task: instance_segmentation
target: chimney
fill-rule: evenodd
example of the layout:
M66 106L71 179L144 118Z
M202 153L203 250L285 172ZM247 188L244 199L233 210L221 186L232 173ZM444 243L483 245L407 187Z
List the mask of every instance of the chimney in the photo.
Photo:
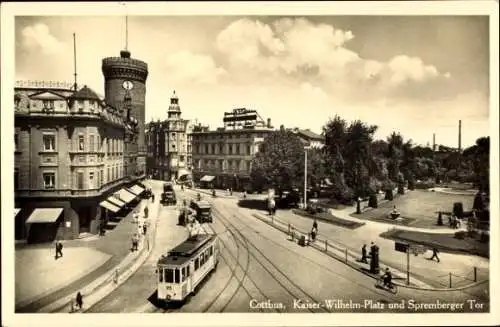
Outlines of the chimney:
M461 150L461 120L459 120L459 124L458 137L458 151L460 154Z
M436 135L434 132L433 137L433 144L432 148L434 152L436 148Z
M267 121L267 127L270 128L272 127L271 122L271 118L268 118Z

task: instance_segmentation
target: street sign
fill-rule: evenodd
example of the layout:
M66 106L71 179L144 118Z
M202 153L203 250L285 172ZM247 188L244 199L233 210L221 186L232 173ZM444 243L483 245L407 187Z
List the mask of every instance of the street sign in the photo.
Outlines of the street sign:
M399 242L395 242L395 251L406 253L408 251L409 245L406 243Z

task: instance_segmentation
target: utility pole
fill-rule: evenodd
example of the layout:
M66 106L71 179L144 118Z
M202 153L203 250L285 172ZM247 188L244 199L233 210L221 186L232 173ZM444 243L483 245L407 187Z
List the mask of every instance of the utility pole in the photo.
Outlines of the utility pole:
M77 90L77 66L76 49L76 34L74 33L73 32L74 50L74 82L73 86L75 93Z

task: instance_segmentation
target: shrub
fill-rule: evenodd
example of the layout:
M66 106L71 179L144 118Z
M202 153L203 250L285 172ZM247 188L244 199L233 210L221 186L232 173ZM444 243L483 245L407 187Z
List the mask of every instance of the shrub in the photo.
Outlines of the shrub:
M392 201L394 197L393 195L393 191L391 190L386 190L385 193L385 200L387 200Z
M398 194L402 194L406 193L404 191L404 185L402 184L401 183L398 187Z
M462 218L464 213L463 207L463 203L461 202L457 202L453 204L453 214L458 218Z
M430 182L418 182L416 183L415 184L415 188L418 189L427 189L432 188L436 185L434 183Z
M466 235L466 232L464 231L459 231L454 234L455 238L460 239L464 239Z
M368 205L370 206L368 207L377 208L378 206L378 199L376 194L371 194L373 195L370 195Z

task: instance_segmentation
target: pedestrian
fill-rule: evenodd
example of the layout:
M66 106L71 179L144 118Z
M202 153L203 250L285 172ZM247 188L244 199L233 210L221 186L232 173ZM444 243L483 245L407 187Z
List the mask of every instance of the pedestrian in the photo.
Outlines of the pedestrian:
M430 260L433 260L435 257L436 259L439 264L440 260L438 256L439 250L436 248L434 248L432 249L433 253L432 258L431 256Z
M83 298L81 293L79 291L76 296L76 303L79 309L81 310L83 305Z
M58 240L55 244L55 260L57 260L59 256L58 257L59 253L59 244Z
M313 224L313 229L317 230L316 231L317 233L318 228L318 224L316 219L314 219Z
M311 240L314 242L316 238L317 230L313 227L311 231Z
M149 210L147 205L144 209L144 217L147 218L148 218L148 216Z
M60 257L63 257L63 251L62 253L63 248L63 244L60 242L58 242L58 252Z
M137 251L138 249L138 240L136 234L134 234L132 238L132 251Z
M362 255L361 262L366 263L368 263L367 258L367 248L366 250L367 245L365 243L362 247Z
M234 195L233 194L233 190L234 189L230 188L230 196Z
M143 234L146 235L147 230L147 226L144 222L143 227Z
M151 193L152 202L153 204L155 200L155 196L154 193Z

